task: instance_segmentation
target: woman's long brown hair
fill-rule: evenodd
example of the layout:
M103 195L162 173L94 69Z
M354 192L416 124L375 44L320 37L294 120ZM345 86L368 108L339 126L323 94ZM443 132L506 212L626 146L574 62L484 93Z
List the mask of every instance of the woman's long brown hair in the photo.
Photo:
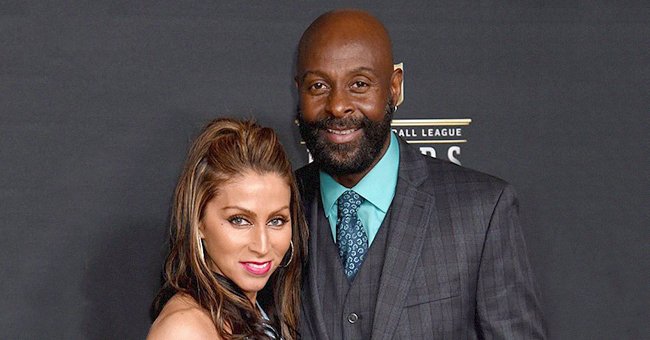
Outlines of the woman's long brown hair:
M265 287L269 299L263 303L272 324L284 339L296 339L300 304L300 285L303 262L306 258L308 233L302 210L298 191L290 162L273 129L260 126L253 122L222 118L210 122L193 143L176 189L171 224L170 251L166 261L164 273L165 283L152 304L153 317L157 317L167 301L175 294L180 292L191 296L209 313L220 336L225 339L266 338L263 321L252 304L230 280L216 275L209 269L210 258L206 251L202 257L200 253L198 232L206 204L216 195L223 184L247 171L253 171L261 174L276 173L286 180L291 192L291 215L293 254L290 249L282 260L283 265L293 255L288 267L278 267Z

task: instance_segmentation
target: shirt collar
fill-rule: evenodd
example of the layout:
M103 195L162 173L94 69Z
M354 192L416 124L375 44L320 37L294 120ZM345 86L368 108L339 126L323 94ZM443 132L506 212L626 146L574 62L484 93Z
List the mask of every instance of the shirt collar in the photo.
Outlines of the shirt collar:
M392 201L393 195L386 195L386 184L395 184L397 180L399 160L399 148L397 138L392 131L388 149L379 161L352 189L382 212L386 213ZM331 176L323 171L319 172L321 188L321 196L326 216L328 217L335 207L336 202L340 195L348 189L340 184Z

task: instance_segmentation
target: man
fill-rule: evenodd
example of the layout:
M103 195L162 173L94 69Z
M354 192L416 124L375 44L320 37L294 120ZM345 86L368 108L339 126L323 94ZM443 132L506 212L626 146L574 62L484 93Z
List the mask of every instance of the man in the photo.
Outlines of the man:
M297 172L311 234L309 262L303 288L301 330L304 339L464 339L487 338L512 339L544 338L544 328L517 214L517 202L511 187L502 180L423 155L390 132L390 123L400 91L402 70L393 70L392 49L387 32L379 21L367 13L353 10L328 12L316 19L301 37L298 50L296 82L299 93L299 124L301 133L315 161Z

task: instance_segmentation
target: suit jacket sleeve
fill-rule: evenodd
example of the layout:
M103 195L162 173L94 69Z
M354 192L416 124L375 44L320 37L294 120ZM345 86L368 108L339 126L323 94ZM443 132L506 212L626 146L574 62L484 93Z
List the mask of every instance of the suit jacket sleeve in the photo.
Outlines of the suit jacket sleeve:
M518 211L518 201L512 188L506 184L494 208L487 230L480 262L479 274L477 288L476 316L479 332L487 339L545 339L545 329L543 324L540 306L533 277L527 257L525 244L519 222Z

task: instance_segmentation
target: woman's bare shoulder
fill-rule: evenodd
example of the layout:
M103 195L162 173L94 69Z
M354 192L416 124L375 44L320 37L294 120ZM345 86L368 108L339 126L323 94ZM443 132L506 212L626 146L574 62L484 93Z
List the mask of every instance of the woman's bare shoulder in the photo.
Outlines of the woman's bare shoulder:
M153 323L146 340L188 339L220 339L213 323L207 311L200 307L196 301L190 296L182 294L176 294L166 303L160 314Z

